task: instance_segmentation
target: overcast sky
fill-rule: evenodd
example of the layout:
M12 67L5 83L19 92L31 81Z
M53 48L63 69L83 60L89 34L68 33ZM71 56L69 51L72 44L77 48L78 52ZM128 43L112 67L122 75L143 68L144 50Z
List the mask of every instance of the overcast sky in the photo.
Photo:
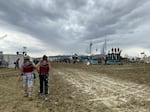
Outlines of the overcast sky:
M0 0L0 37L6 35L7 33L7 37L0 39L0 51L11 54L17 51L22 51L25 46L29 55L34 56L41 56L44 54L48 55L71 54L76 53L80 54L84 54L89 52L89 45L91 41L93 44L92 49L92 53L100 53L105 39L107 40L107 50L111 49L116 47L122 49L122 53L123 57L126 54L130 56L140 56L140 52L144 52L148 55L150 55L150 0Z

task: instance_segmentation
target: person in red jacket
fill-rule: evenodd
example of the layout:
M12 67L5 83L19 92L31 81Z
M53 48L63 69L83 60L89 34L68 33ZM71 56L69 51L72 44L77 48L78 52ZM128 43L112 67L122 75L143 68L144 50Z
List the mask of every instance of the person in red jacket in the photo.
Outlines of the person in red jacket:
M50 63L49 63L46 55L44 55L42 59L42 61L41 61L35 66L38 67L39 73L40 87L40 96L44 95L43 94L43 92L44 90L45 100L49 99L48 98L48 81L49 71L51 70L51 66Z
M21 72L18 78L18 81L21 80L21 76L23 80L24 94L25 97L29 97L29 100L32 100L32 93L33 89L34 77L34 71L35 67L34 62L33 64L30 60L30 58L31 57L28 56L24 57L24 62L21 68Z

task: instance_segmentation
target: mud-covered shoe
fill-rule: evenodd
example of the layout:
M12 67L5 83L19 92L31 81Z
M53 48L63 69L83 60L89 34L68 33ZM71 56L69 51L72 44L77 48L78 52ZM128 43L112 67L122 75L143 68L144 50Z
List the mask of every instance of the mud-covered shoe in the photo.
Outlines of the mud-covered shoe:
M48 99L48 97L45 97L45 101L49 100Z
M47 101L48 99L48 95L45 95L45 99L43 100Z

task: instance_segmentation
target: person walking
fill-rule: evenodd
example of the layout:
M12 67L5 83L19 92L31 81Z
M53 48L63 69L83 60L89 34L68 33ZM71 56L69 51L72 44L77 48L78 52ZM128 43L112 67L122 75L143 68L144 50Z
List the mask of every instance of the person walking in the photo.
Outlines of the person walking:
M34 62L33 64L30 60L30 58L31 57L28 56L24 57L24 62L21 68L21 72L18 78L18 81L20 81L22 77L23 81L24 93L24 97L29 97L29 100L32 100L32 93L33 89L34 77L34 71L35 67Z
M42 58L42 62L41 60L36 66L37 67L39 71L39 75L40 89L39 95L42 96L44 93L45 97L45 100L48 100L48 91L49 93L48 87L48 83L49 71L51 70L51 66L50 63L49 63L46 55L45 54Z
M19 61L20 59L19 58L14 62L15 66L15 70L18 69L19 69Z

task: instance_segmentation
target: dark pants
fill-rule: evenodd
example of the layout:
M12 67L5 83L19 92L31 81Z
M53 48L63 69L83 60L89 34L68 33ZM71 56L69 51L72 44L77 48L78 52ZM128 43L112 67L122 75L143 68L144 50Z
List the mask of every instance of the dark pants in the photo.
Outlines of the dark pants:
M45 91L44 90L45 94L48 94L48 74L43 74L45 75L39 75L40 83L40 93L43 93L43 87Z

